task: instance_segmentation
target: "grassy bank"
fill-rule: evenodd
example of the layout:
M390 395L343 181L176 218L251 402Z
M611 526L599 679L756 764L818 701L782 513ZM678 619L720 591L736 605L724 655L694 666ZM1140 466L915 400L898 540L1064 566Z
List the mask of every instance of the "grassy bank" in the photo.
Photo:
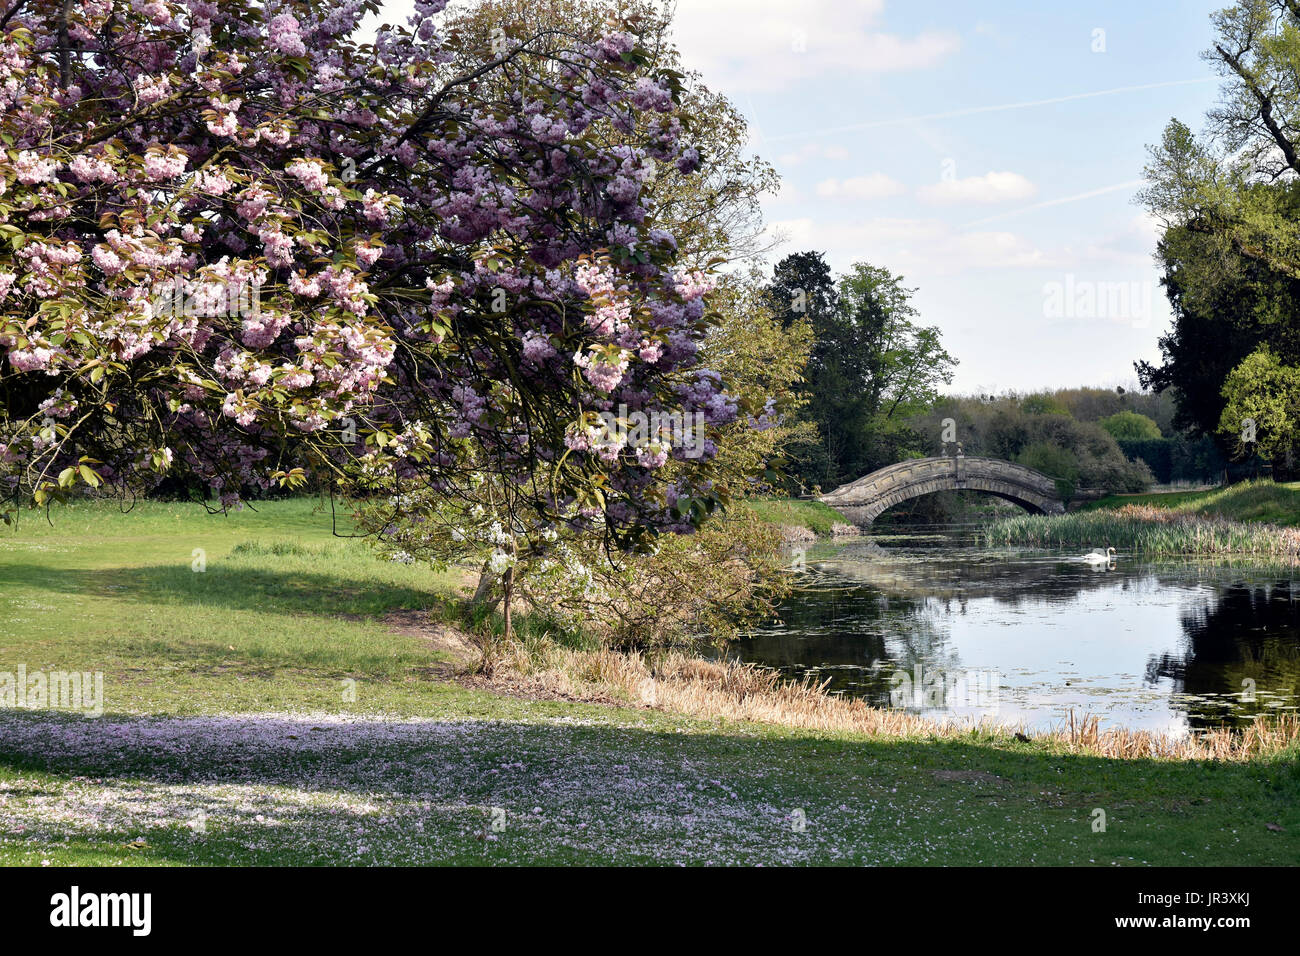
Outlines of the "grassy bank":
M1094 547L1163 555L1249 555L1290 560L1300 556L1300 483L1276 484L1270 481L1252 481L1217 489L1137 495L1109 496L1066 515L1048 516L1018 515L991 523L984 533L989 545L1055 548Z
M818 501L797 499L748 499L738 505L767 522L778 525L803 528L822 536L831 534L832 525L851 523L837 510Z
M1284 526L1300 526L1300 482L1277 483L1267 480L1241 482L1227 487L1198 491L1158 493L1137 495L1110 496L1084 506L1083 511L1113 511L1129 505L1146 505L1179 514L1222 517L1231 520L1252 523L1266 523Z
M688 703L633 698L632 673L605 705L456 679L437 617L454 613L459 577L377 559L360 542L332 539L330 516L292 500L223 518L186 505L145 504L127 516L102 503L55 512L53 528L29 517L0 537L0 669L102 671L105 716L0 709L0 862L12 864L724 863L971 864L1281 864L1300 858L1300 763L1294 748L1240 761L1108 760L1059 739L1028 740L978 731L882 736L837 725L790 727L727 710L687 714ZM1096 808L1107 810L1106 833L1091 830Z

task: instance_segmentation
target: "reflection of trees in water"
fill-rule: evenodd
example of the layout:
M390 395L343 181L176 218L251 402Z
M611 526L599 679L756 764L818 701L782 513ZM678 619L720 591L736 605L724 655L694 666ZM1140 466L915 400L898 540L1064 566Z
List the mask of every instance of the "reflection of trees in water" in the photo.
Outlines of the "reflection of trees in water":
M1147 663L1146 680L1153 685L1160 678L1172 679L1175 693L1195 696L1179 703L1187 712L1192 726L1243 724L1253 717L1273 710L1265 705L1276 695L1295 697L1300 690L1300 582L1284 581L1263 584L1238 583L1221 589L1213 599L1181 616L1181 625L1187 641L1183 653L1154 656ZM1215 695L1242 694L1244 681L1254 681L1255 701L1236 699L1230 711L1212 702Z
M948 645L947 619L954 601L890 595L865 587L822 587L802 589L783 602L778 612L780 622L747 639L739 649L743 659L799 675L815 670L818 681L830 678L830 687L885 704L889 700L891 676L898 670L912 671L917 663L956 674L960 669L960 657Z
M949 645L950 627L947 622L952 613L953 600L929 598L925 600L919 612L908 620L908 626L894 635L891 659L897 666L910 670L916 663L924 663L951 674L961 671L961 660L955 648ZM965 600L959 602L964 611Z

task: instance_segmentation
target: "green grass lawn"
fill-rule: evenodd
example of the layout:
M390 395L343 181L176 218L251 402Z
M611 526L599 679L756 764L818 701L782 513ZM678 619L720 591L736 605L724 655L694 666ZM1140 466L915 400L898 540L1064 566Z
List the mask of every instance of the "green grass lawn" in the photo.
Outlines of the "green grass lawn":
M1215 515L1235 520L1293 526L1300 525L1300 482L1278 483L1266 480L1239 482L1226 487L1197 491L1108 496L1083 506L1080 510L1109 510L1129 504L1150 505L1186 514Z
M380 559L358 541L332 538L330 516L304 501L286 501L223 518L189 505L146 503L125 515L105 503L55 511L52 527L30 516L0 538L0 670L98 670L104 674L104 717L0 709L0 862L11 864L848 863L1292 864L1300 861L1300 761L1295 754L1244 764L1113 761L1051 752L1044 744L1005 743L977 733L961 740L901 742L687 718L669 713L506 697L465 688L440 676L438 655L420 637L391 633L381 621L388 609L448 606L457 577ZM1094 832L1095 810L1105 811L1106 832Z
M773 524L803 527L819 535L829 535L833 524L849 524L848 519L837 510L818 501L799 499L746 499L740 505L763 520Z

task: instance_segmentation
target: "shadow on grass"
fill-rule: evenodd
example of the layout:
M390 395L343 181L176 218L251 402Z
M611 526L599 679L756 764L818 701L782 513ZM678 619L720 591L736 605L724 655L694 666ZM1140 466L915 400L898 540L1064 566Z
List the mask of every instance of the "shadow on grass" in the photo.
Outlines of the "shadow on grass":
M848 740L791 734L760 736L567 721L543 723L278 716L83 719L0 711L0 786L49 789L28 804L12 790L0 807L0 849L33 851L66 838L79 854L109 851L142 862L285 864L488 862L649 863L806 863L903 864L1132 862L1230 865L1294 863L1300 856L1300 773L1293 758L1243 765L1108 760L962 741L913 742ZM1096 809L1105 809L1109 827L1099 834L1092 827ZM506 821L498 840L490 827L495 817Z
M264 567L212 564L203 572L192 571L189 566L161 565L108 570L62 569L43 565L5 562L0 563L0 590L23 586L35 588L47 593L110 596L118 600L167 605L188 605L250 611L274 610L280 613L329 616L353 615L374 616L395 608L422 609L456 600L432 578L427 589L376 581L362 581L324 572L293 570L269 570Z

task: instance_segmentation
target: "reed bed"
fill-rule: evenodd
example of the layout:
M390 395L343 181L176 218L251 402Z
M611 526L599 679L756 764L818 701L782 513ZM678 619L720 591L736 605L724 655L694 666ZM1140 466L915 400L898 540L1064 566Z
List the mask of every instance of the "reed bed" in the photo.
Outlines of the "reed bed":
M650 661L641 654L602 650L577 650L543 640L504 647L490 668L495 682L520 682L531 691L587 700L623 699L637 706L651 707L696 717L756 722L810 730L859 733L874 738L929 740L938 739L980 739L996 745L1015 746L1020 736L1058 752L1121 759L1245 761L1300 749L1300 716L1288 714L1257 720L1243 730L1217 730L1179 736L1118 728L1101 729L1099 717L1070 717L1051 731L1035 733L991 722L937 721L903 711L873 707L864 702L827 693L823 684L787 681L771 670L740 662L705 660L674 651Z
M991 523L984 531L986 545L1050 548L1113 546L1120 550L1153 554L1223 555L1239 554L1294 558L1300 557L1300 529L1237 521L1217 516L1189 513L1139 504L1131 504L1114 510L1084 511L1052 516L1016 516Z

